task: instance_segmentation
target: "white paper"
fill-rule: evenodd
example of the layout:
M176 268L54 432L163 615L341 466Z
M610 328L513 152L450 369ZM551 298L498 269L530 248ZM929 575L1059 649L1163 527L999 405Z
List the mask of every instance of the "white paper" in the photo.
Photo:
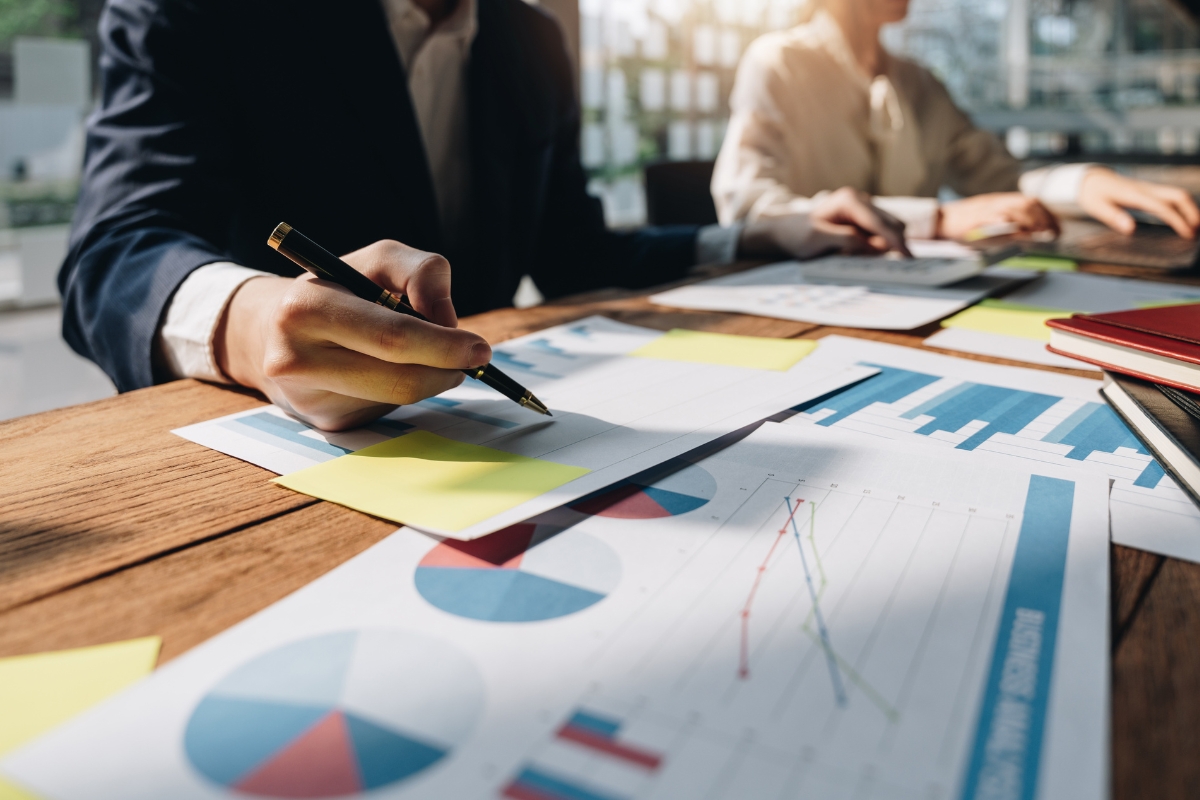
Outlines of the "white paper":
M658 293L648 298L655 304L684 308L742 313L835 326L888 330L908 330L936 321L1012 284L1031 279L1031 275L989 268L984 274L947 287L932 288L907 286L849 287L826 285L807 280L802 273L802 264L793 261L770 265Z
M1003 455L1022 465L1037 464L1090 467L1105 473L1112 481L1110 504L1112 542L1200 563L1200 510L1106 403L1099 391L1101 381L965 360L904 347L839 336L822 338L822 348L812 357L820 362L868 364L882 368L885 373L789 419L787 424L832 427L882 439L925 442L929 446Z
M186 439L285 474L418 428L459 441L589 469L589 474L461 531L430 531L462 539L476 538L578 498L806 400L818 397L873 374L871 369L854 366L810 369L804 360L786 372L625 356L663 333L595 316L505 342L493 348L493 363L540 398L555 413L551 419L526 410L474 380L441 395L395 411L382 422L347 434L324 434L309 430L280 428L286 416L274 408L254 409L174 431Z
M1015 760L1015 776L1045 800L1105 797L1108 705L1108 581L1104 478L1089 471L1009 464L978 454L924 454L896 444L863 442L838 431L764 424L748 438L593 517L561 510L541 526L559 533L528 549L515 569L460 569L466 580L447 577L446 554L483 543L445 545L407 528L305 588L172 662L138 685L4 760L0 770L48 800L182 800L283 795L289 781L307 780L305 796L358 797L365 782L372 798L498 798L549 776L561 788L548 797L675 798L814 798L958 796L965 781ZM585 606L555 612L557 594L586 585L596 598ZM498 574L555 578L559 584L511 584L509 594L488 579ZM358 786L337 783L347 750L359 761ZM1000 707L1019 717L1019 737L1004 739ZM479 611L524 608L526 619L495 620ZM424 763L400 746L406 739L426 744ZM370 740L354 737L364 721L382 731ZM677 513L646 519L659 500ZM971 767L974 752L991 752L992 762ZM1023 758L1040 742L1036 763Z
M947 326L923 341L926 345L944 349L977 354L1042 365L1099 372L1100 368L1092 364L1048 351L1046 347L1046 342L1003 334Z
M1200 288L1188 286L1133 279L1067 272L1047 272L1040 277L1004 296L1003 301L1041 308L1058 309L1080 313L1103 313L1141 307L1167 301L1200 301ZM1043 342L1001 334L954 328L944 328L924 341L930 346L1044 365L1100 372L1100 368L1091 364L1047 351Z

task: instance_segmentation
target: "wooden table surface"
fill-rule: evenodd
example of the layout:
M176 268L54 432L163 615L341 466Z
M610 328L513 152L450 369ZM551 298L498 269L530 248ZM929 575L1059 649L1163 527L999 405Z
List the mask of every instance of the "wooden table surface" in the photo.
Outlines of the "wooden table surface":
M262 404L257 394L185 380L91 403L0 423L0 657L81 646L149 635L163 637L162 664L308 583L393 532L395 525L273 486L267 471L175 437L169 430ZM1112 795L1120 799L1200 797L1200 565L1115 546L1112 550ZM596 313L624 322L665 330L675 327L763 336L820 338L833 332L917 347L937 326L899 334L833 328L743 315L664 309L631 292L607 291L526 310L505 309L466 319L462 324L496 342ZM1113 268L1088 271L1130 274ZM1090 377L1095 373L1055 370Z

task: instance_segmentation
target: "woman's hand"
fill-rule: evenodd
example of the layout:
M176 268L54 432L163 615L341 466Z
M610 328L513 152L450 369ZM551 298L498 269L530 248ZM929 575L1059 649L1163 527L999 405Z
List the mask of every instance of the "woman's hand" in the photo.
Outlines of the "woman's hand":
M1200 211L1191 195L1183 189L1129 178L1102 167L1091 167L1085 174L1080 186L1079 204L1086 213L1117 231L1126 234L1133 233L1137 221L1124 209L1136 209L1153 215L1171 227L1180 236L1189 239L1195 238L1197 229L1200 225Z
M450 297L450 266L444 257L383 240L344 257L347 262L396 295L407 294L416 309L432 321L428 323L360 299L343 288L306 274L296 278L256 278L244 283L234 295L219 322L213 346L218 365L233 381L262 391L271 401L308 423L325 430L340 430L364 424L403 404L410 404L455 387L465 378L460 369L482 366L491 360L491 346L477 334L457 329L457 319Z
M1017 229L1010 232L1033 233L1050 232L1056 235L1059 231L1057 220L1051 212L1039 201L1016 192L979 194L945 204L941 207L936 237L963 240L973 231L986 226L1007 223Z
M739 253L748 256L774 256L780 254L805 259L833 253L856 254L875 254L895 250L910 256L904 237L905 223L872 204L869 194L844 187L822 197L808 213L796 212L764 217L746 224L739 242Z

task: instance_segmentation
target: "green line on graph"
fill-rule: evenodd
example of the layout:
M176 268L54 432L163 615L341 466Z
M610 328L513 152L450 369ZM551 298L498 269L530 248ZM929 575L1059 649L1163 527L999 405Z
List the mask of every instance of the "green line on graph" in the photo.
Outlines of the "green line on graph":
M853 684L860 688L876 707L893 723L899 719L899 712L844 659L831 644L824 642L811 627L815 607L814 603L802 625L802 630L816 643L826 649ZM823 597L827 582L819 552L815 539L815 515L817 504L810 501L810 528L807 538L810 543L819 575L820 585L817 592L818 601Z

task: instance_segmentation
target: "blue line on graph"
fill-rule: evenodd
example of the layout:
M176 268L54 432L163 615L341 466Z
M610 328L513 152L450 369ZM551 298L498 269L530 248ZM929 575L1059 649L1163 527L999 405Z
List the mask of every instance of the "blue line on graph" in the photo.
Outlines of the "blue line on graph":
M984 422L985 426L958 445L956 449L973 450L999 433L1016 434L1060 401L1061 397L963 381L901 414L899 418L913 420L927 415L933 419L913 432L919 435L928 435L940 431L953 433L972 422ZM793 408L798 412L834 411L816 424L829 428L875 403L892 404L938 381L944 377L863 362L859 363L882 370L879 374L832 397L824 397ZM1129 448L1144 456L1151 455L1114 412L1106 404L1088 402L1059 423L1041 441L1072 446L1065 458L1082 461L1095 452L1113 453L1120 448ZM1160 466L1151 461L1134 484L1153 489L1163 474Z
M523 790L551 800L615 800L615 795L602 794L573 782L549 774L542 770L527 766L519 773L506 793L509 797L514 795L511 790ZM524 793L518 796L529 796Z
M983 421L985 426L958 445L956 449L973 450L998 433L1015 434L1060 400L1058 397L973 383L969 388L955 393L926 412L933 420L915 431L918 435L928 435L936 431L955 432L971 422Z
M304 456L313 457L314 452L329 456L335 457L347 454L351 450L300 434L310 430L306 425L265 412L241 417L221 423L225 427L250 438Z
M563 349L553 346L548 339L542 338L527 343L523 346L534 349L553 355L564 358L573 359L578 356L568 353Z
M509 370L521 371L531 375L553 379L557 379L563 376L541 371L536 368L534 364L517 359L513 354L499 350L493 350L492 361L499 367Z
M592 334L591 330L585 325L580 325L574 327L568 328L567 331L572 334L584 338L591 338Z
M1088 414L1080 419L1072 429L1063 433L1058 439L1059 443L1070 445L1074 448L1065 457L1075 460L1084 460L1093 452L1113 453L1120 447L1133 449L1143 455L1151 455L1148 451L1124 424L1112 409L1106 405L1098 403L1090 403L1084 407L1089 409Z
M1145 468L1139 476L1134 482L1134 485L1138 487L1152 489L1156 487L1165 474L1164 470L1158 462L1152 460Z
M828 631L825 624L816 592L793 514L790 498L785 497L790 521L795 539L798 547L818 629L820 640L825 654L833 685L835 697L838 705L843 707L848 703L841 677L832 648Z
M878 368L880 373L832 398L821 398L792 408L799 414L807 411L830 410L836 412L816 424L829 427L876 402L890 404L941 379L935 376L873 364L861 364Z
M444 413L496 427L507 429L518 427L520 423L473 412L465 409L457 408L462 403L440 397L430 397L416 404Z

